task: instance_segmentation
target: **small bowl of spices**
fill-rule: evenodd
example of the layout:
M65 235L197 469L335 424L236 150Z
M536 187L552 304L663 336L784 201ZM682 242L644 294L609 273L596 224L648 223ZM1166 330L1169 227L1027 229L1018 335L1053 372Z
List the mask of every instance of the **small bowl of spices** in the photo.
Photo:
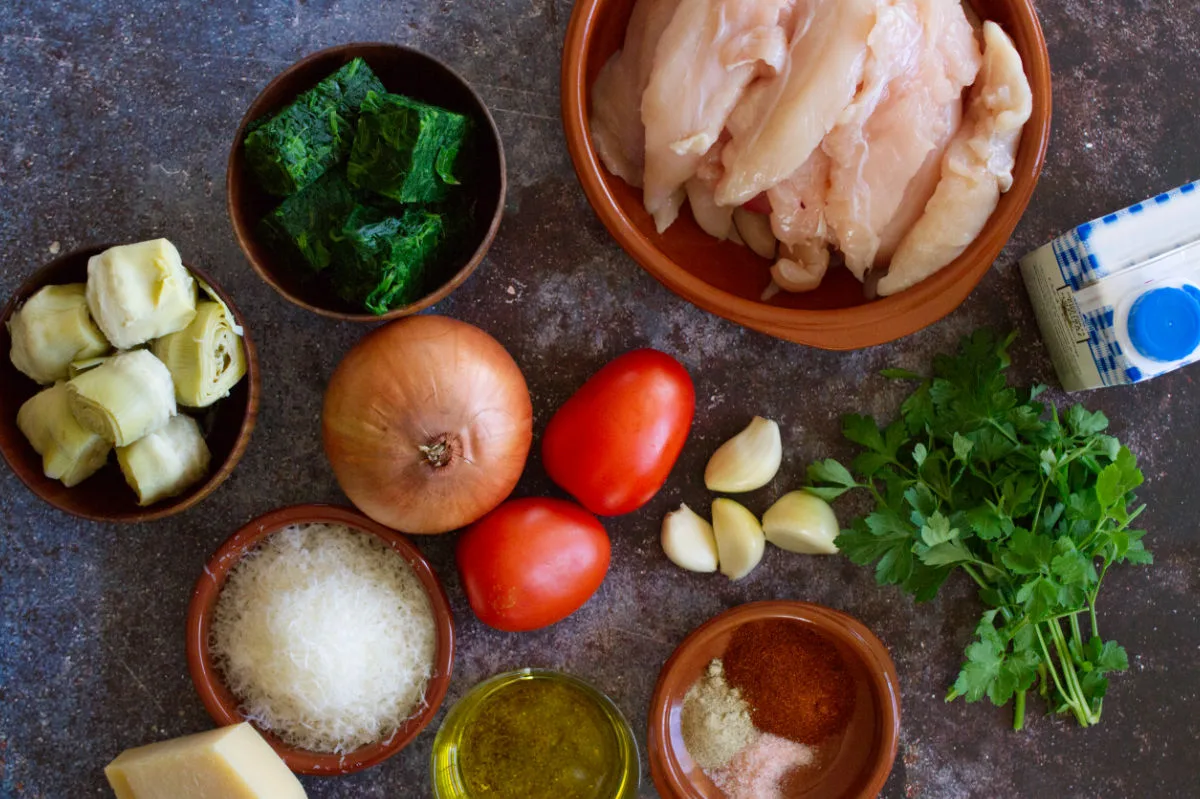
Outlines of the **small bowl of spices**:
M434 717L447 691L455 649L452 615L441 582L417 549L402 536L347 507L303 505L280 509L251 521L225 542L208 563L195 588L188 613L187 652L191 676L205 708L220 726L251 721L293 772L314 775L347 774L376 765L404 748Z
M582 680L551 670L525 669L497 675L474 686L448 713L434 741L431 769L435 799L635 799L640 785L640 764L632 729L612 700Z
M885 646L860 621L823 606L791 601L766 601L737 606L704 624L685 639L662 669L650 709L649 756L653 780L661 794L692 799L846 799L876 796L886 781L896 755L900 720L898 675Z

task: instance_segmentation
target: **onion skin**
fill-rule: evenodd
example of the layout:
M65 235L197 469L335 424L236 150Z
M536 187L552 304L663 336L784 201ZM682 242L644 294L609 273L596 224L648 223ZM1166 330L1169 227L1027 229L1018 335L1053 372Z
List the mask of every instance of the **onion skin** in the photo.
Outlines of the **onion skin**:
M325 395L322 422L324 448L342 490L361 511L379 523L413 535L443 533L469 525L501 503L513 491L525 466L532 440L532 407L528 389L519 367L500 343L477 327L444 316L424 315L400 319L371 332L349 351L333 375Z

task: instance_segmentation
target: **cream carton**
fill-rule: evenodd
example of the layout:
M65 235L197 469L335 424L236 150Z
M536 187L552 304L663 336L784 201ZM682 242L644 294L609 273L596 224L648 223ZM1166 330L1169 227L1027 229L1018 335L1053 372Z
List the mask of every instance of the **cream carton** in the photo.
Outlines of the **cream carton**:
M1021 259L1020 266L1047 347L1065 390L1074 391L1141 382L1200 360L1200 180L1075 228Z

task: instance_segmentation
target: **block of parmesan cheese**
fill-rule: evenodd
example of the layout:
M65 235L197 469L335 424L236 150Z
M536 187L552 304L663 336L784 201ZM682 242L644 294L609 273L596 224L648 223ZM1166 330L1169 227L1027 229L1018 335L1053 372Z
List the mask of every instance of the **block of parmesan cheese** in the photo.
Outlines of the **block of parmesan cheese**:
M306 799L305 789L270 746L249 723L237 725L126 750L105 768L105 774L118 799Z

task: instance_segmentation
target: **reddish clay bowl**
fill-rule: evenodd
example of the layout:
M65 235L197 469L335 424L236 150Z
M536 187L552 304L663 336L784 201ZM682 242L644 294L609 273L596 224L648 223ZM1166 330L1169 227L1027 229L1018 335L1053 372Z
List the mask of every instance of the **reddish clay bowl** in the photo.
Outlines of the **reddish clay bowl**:
M753 329L791 341L834 350L855 349L891 341L928 326L954 310L976 286L1004 247L1029 202L1042 167L1050 135L1051 83L1048 53L1033 0L971 0L981 18L997 21L1013 39L1021 56L1033 91L1033 114L1025 127L1014 170L1014 182L981 233L959 258L931 278L898 295L867 301L861 286L846 269L832 270L818 290L804 294L778 294L768 303L759 299L770 281L767 261L730 242L717 242L701 230L687 212L661 236L642 205L642 193L606 171L595 151L589 132L590 89L602 65L622 46L634 0L580 0L575 5L565 41L562 68L562 112L569 151L588 200L617 242L648 272L673 291L699 307Z
M252 102L235 135L228 162L227 175L227 204L236 239L257 274L289 302L329 318L359 322L378 322L414 314L441 301L468 278L480 264L495 238L503 213L506 190L506 166L502 142L494 121L482 99L461 76L433 57L407 47L383 43L351 43L316 52L293 65L271 81ZM306 279L303 268L274 252L258 235L257 223L283 200L263 192L244 164L244 141L249 123L277 112L313 86L356 57L363 57L390 92L399 93L461 113L475 121L472 155L475 159L471 179L463 185L475 207L471 228L461 235L466 242L455 261L438 266L448 277L446 282L418 301L378 316L339 298L325 279Z
M408 745L434 717L445 697L451 677L454 653L454 622L449 603L438 576L417 549L402 536L347 507L313 504L281 508L250 521L222 544L207 564L194 589L187 614L186 651L191 679L208 713L222 727L247 720L239 709L239 702L226 687L211 655L209 646L211 622L219 595L231 570L245 554L270 535L290 525L305 523L339 524L376 537L406 559L427 592L435 619L437 642L433 675L428 682L420 710L401 725L390 738L343 755L312 752L289 746L268 731L257 728L293 772L311 775L341 775L360 771L379 764Z
M781 600L744 604L718 615L695 630L681 644L662 668L649 711L648 752L653 782L663 796L681 799L721 799L725 796L687 755L680 724L684 696L714 658L722 657L734 630L744 623L768 619L790 619L810 625L838 648L858 687L854 712L846 732L820 745L809 788L794 799L817 797L824 799L866 799L876 797L889 776L896 755L900 725L899 681L895 666L884 644L860 622L841 612L809 603Z
M247 373L228 396L218 402L212 416L199 416L211 454L210 477L184 494L141 508L134 491L127 485L114 457L96 474L71 489L43 474L42 460L15 425L19 407L42 388L15 368L9 356L12 341L6 324L23 302L46 285L86 282L88 258L107 249L109 245L85 248L63 255L38 270L18 288L0 314L0 451L18 478L37 495L54 507L74 515L101 522L144 522L172 516L194 506L214 492L232 472L245 451L256 420L260 387L257 357L244 318L229 296L201 269L187 265L194 276L207 283L226 304L244 331L242 339L247 361Z

